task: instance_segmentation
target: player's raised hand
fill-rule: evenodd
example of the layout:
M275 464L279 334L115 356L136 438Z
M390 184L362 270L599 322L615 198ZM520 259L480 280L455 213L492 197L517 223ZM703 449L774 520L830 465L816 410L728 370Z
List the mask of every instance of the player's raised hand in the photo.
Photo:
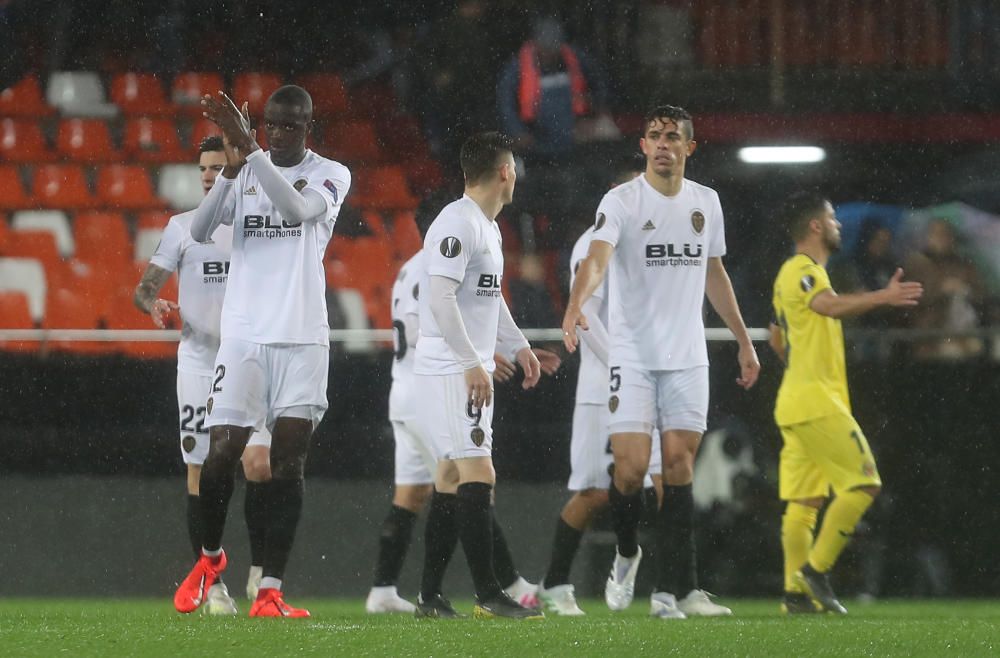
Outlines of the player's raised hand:
M481 408L490 404L492 397L492 381L489 374L482 365L465 370L464 374L468 393L468 399L471 404L477 408Z
M498 382L505 383L513 377L516 371L516 365L499 353L495 353L494 358L496 366L492 377Z
M750 389L756 382L758 378L760 370L760 364L755 350L752 344L748 344L740 348L738 357L741 373L740 377L735 382L744 389Z
M534 387L539 381L541 374L541 368L539 360L531 348L522 348L517 354L517 360L525 374L522 388L526 390Z
M179 305L174 302L167 300L157 298L150 307L149 314L155 326L160 329L165 329L165 318L169 316L172 311L179 310Z
M242 112L224 92L218 91L218 98L206 94L202 99L203 115L214 123L219 126L223 133L224 140L229 142L244 158L250 153L260 148L255 141L255 134L250 125L248 106L244 103Z
M884 290L886 294L886 304L893 306L913 306L917 305L923 293L923 287L921 283L912 281L901 281L904 273L902 268L897 268Z
M532 351L539 361L542 373L548 376L554 375L558 370L561 365L561 358L554 352L540 348L533 348Z
M586 318L580 309L576 309L572 307L567 307L562 324L564 345L569 353L574 353L578 342L578 338L576 332L576 327L579 326L584 330L588 330L589 328Z

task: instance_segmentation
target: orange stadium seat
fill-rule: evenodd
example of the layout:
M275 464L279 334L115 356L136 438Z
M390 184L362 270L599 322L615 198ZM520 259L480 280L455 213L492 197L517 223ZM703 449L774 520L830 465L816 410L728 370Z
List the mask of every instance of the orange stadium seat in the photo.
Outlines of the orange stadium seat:
M341 122L335 121L329 124L324 140L325 150L333 159L343 162L372 164L378 162L381 158L381 148L378 142L373 124L367 121Z
M7 249L9 257L28 258L35 259L41 263L45 271L47 284L51 287L61 285L67 276L66 263L59 253L54 235L50 231L36 230L19 230L10 232Z
M0 165L0 209L13 209L30 208L35 205L32 200L25 191L18 168L11 165Z
M8 246L9 242L10 229L6 215L0 212L0 257L6 256L6 250Z
M169 211L154 210L142 212L138 216L136 226L138 230L156 229L163 230L166 226L173 213Z
M115 165L103 166L98 172L97 185L97 195L103 205L112 208L135 210L158 208L163 208L167 204L156 196L148 173L145 168L139 165Z
M244 101L248 102L251 118L259 121L262 116L264 105L271 94L282 85L282 80L277 74L269 73L245 72L237 75L234 81L232 99L237 106L242 106Z
M82 288L64 288L50 289L48 296L47 312L41 327L47 329L96 329L102 327L103 317L103 304L96 303ZM114 342L89 341L54 341L50 345L54 351L89 355L111 353L115 351Z
M124 217L118 212L87 212L77 216L74 223L74 236L76 247L76 255L79 260L92 264L110 263L112 272L131 262L133 252L130 238Z
M56 141L57 152L68 159L86 163L103 162L121 159L121 153L114 147L107 124L103 120L95 119L81 119L76 118L62 120L59 125Z
M0 290L0 323L3 329L34 329L35 325L32 319L29 309L28 298L24 293L10 290ZM0 350L8 352L35 352L38 348L38 343L25 341L0 341Z
M16 83L0 92L0 116L10 116L32 118L46 117L54 114L54 109L46 103L38 79L34 76L26 76Z
M52 164L35 167L32 188L34 201L33 206L66 210L93 208L97 205L97 200L90 191L83 168L75 164Z
M135 286L141 278L146 266L144 263L136 263L129 269L121 284L115 290L111 299L107 324L109 329L156 329L150 318L135 307L133 300ZM126 355L139 358L162 359L176 357L177 342L116 342L117 351ZM173 282L176 277L171 277L160 293L160 297L177 300L176 286ZM179 317L173 313L167 321L167 328L180 329Z
M13 162L48 162L53 160L55 155L48 147L40 127L36 121L5 118L0 121L0 158Z
M117 105L125 115L169 116L173 114L174 108L165 95L162 83L155 75L146 73L123 73L116 76L112 81L110 91L110 100Z
M183 113L200 117L202 111L200 103L202 97L206 94L214 94L218 91L227 89L221 74L210 72L183 72L174 77L172 88L172 98L177 110Z
M364 175L358 177L354 182L353 201L356 205L368 208L379 209L414 209L420 201L410 193L406 177L401 167L387 166L364 171Z
M206 118L201 117L192 124L190 140L189 144L193 150L192 153L196 151L203 139L209 136L221 136L221 131L218 126Z
M168 119L152 119L143 117L130 119L125 126L124 141L123 145L125 153L129 158L143 162L153 162L157 163L181 161L187 159L188 155L181 147L176 128L172 120Z
M414 218L414 211L401 211L394 214L391 232L396 258L401 261L406 260L422 248L422 239Z
M312 73L300 75L295 82L308 91L313 99L314 109L314 115L323 121L348 112L348 97L342 80L339 75L332 73Z

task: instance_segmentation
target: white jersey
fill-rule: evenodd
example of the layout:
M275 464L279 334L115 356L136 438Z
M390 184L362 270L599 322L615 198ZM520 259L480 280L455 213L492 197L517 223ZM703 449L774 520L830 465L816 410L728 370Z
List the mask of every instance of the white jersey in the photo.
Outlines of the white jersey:
M212 374L220 339L220 317L226 290L232 247L232 226L219 226L208 243L199 243L192 238L190 230L195 211L190 211L170 218L150 263L166 270L178 273L178 301L182 323L181 339L178 348L178 370L194 374L207 375Z
M408 346L404 318L409 315L419 316L419 292L424 263L423 252L421 249L402 266L393 286L391 297L392 308L391 312L394 335L394 358L391 372L392 376L392 385L389 398L389 420L407 421L412 419L415 413L411 403L413 384L414 350Z
M260 344L329 344L329 334L323 257L342 203L350 187L350 173L346 167L307 150L304 158L297 166L276 168L297 190L310 189L319 193L328 205L323 217L315 221L292 223L283 219L264 191L250 166L244 166L237 177L233 191L236 197L234 218L231 280L225 299L222 318L222 336Z
M495 221L488 219L474 200L464 195L445 207L430 226L424 242L425 265L420 284L421 290L428 291L430 276L442 276L460 282L456 294L459 310L468 335L484 368L491 374L495 368L494 355L496 347L501 303L501 283L504 264L500 231ZM417 345L414 372L423 375L460 374L465 370L447 343L431 312L427 293L419 299L420 337Z
M609 191L599 204L593 239L607 242L616 247L610 268L609 358L613 365L627 365L648 370L680 370L708 364L703 318L703 308L708 258L724 256L726 252L722 209L716 191L684 178L679 194L669 198L655 190L642 175Z
M576 390L576 404L607 404L609 384L607 367L582 339L579 344L580 362ZM578 239L573 248L570 260L570 289L575 281L576 274L581 262L587 257L594 230L592 226ZM591 296L600 300L599 321L606 326L608 322L608 281L606 277Z

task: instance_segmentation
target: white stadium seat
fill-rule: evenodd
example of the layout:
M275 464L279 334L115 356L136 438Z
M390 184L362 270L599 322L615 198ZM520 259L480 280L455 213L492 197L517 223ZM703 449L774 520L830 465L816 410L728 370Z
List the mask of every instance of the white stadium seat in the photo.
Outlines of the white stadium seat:
M162 229L145 228L138 231L136 235L135 241L134 262L148 262L159 244L163 233Z
M14 290L22 292L27 296L31 315L35 322L40 322L44 319L46 294L47 291L45 273L42 263L35 259L21 258L0 258L0 290Z
M347 329L369 329L370 327L363 296L357 289L337 289L336 294L338 303L343 313ZM343 343L345 351L355 353L374 352L375 345L372 341L360 340L353 341L348 340Z
M186 211L197 207L204 196L198 166L191 164L174 164L161 167L159 174L158 193L160 197L167 200L174 209L181 211Z
M107 102L103 86L97 73L91 72L73 71L75 72L56 72L51 74L47 84L46 97L49 104L59 109L60 113L65 116L79 116L101 118L115 117L118 113L117 105Z
M14 214L12 220L12 226L13 230L47 231L53 234L60 255L65 259L75 254L75 244L68 217L64 212L56 210L40 210L38 211L21 211Z

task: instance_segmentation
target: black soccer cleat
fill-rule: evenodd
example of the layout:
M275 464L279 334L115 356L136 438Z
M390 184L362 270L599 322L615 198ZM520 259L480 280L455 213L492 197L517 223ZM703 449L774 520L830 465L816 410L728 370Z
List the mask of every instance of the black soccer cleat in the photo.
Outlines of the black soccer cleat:
M818 572L807 563L796 573L795 577L798 583L820 607L820 611L835 614L847 614L846 608L840 603L832 589L827 574Z
M525 620L544 619L544 613L539 609L528 608L521 605L504 592L502 590L499 594L486 600L481 600L477 597L473 612L474 618L481 619L504 618Z
M808 614L820 613L820 609L816 602L807 594L800 592L785 592L780 607L782 613L787 615Z
M435 594L426 601L423 600L423 596L421 593L417 598L415 609L415 617L420 618L452 619L463 618L467 616L457 612L449 601L440 594Z

